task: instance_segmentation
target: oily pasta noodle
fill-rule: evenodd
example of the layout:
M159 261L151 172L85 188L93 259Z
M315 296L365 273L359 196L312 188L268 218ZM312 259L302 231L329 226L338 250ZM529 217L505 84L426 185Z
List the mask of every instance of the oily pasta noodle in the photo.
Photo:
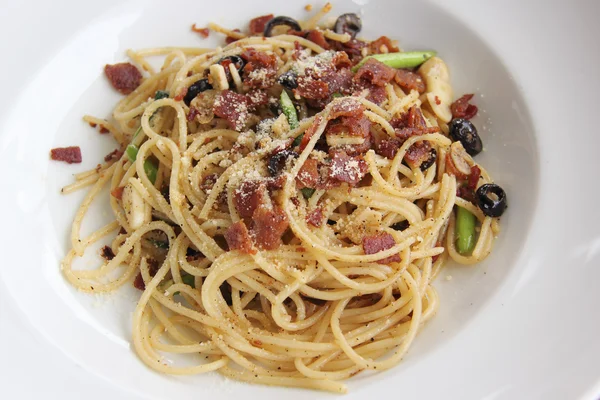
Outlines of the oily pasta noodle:
M440 301L432 282L448 260L472 266L489 256L500 228L498 219L487 215L471 201L457 195L466 180L452 163L457 143L447 136L452 94L447 67L440 57L427 60L420 71L427 88L425 92L409 89L392 80L377 88L369 85L331 97L319 105L301 96L301 85L292 95L299 121L295 123L283 100L282 86L274 82L258 90L248 82L251 76L264 80L266 72L252 70L253 51L275 59L275 76L317 70L340 55L299 35L283 34L272 37L251 36L213 24L208 28L238 40L218 49L164 47L127 52L130 58L147 72L145 80L115 106L111 122L86 115L85 122L106 126L122 150L94 169L75 175L75 182L62 189L65 194L91 185L71 225L71 249L60 265L66 278L74 287L89 293L108 293L131 281L142 291L132 318L132 342L139 359L158 372L185 375L216 371L227 377L246 382L316 389L339 393L347 391L343 381L364 370L386 370L401 362L424 324L436 314ZM109 190L114 220L86 237L81 234L83 221L102 191ZM457 206L473 214L478 231L470 254L457 247ZM74 261L111 236L110 255L96 270L75 269ZM355 130L354 120L368 127L368 148L358 151L367 139L331 128L339 124ZM328 30L318 32L343 48L354 40L350 34ZM468 167L478 171L476 186L493 183L489 173L465 156ZM169 362L169 355L202 355L202 362L180 365ZM413 121L411 134L398 141L401 119ZM317 15L301 26L312 30L331 7L326 5ZM228 90L216 90L219 73L226 75ZM154 69L149 57L164 57L160 68ZM390 154L383 151L382 143L395 145ZM255 107L250 103L260 96L268 99ZM197 96L191 86L205 84ZM224 105L227 95L236 99ZM438 158L423 159L433 152ZM360 54L370 54L366 46Z

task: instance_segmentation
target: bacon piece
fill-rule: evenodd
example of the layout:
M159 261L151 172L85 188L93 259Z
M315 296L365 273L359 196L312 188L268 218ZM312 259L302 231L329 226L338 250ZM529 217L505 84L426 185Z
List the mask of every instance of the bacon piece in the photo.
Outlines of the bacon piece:
M321 110L333 100L333 94L336 93L343 95L347 95L352 93L353 83L353 75L349 68L343 68L335 72L328 73L318 80L316 81L321 83L313 84L312 88L309 84L304 85L303 88L309 91L314 90L320 90L321 86L325 91L325 87L322 83L326 83L327 87L326 89L328 94L327 97L319 98L306 98L308 105L313 108ZM312 95L310 92L308 95Z
M318 163L316 159L308 158L304 163L298 173L296 180L296 184L299 189L306 187L313 188L317 186L319 179Z
M324 217L321 207L317 207L309 213L307 214L306 219L307 223L316 227L318 227L322 226L323 221Z
M364 253L368 255L377 253L394 247L396 243L392 235L388 233L378 233L380 234L371 235L363 237L362 242ZM378 261L377 262L381 264L388 264L392 262L401 262L401 259L398 253Z
M330 177L330 166L324 163L320 163L314 159L310 158L305 161L296 178L296 184L299 189L306 188L304 187L319 189L329 189L340 186L341 182L335 180Z
M238 250L243 253L248 254L254 254L257 252L253 247L251 237L247 228L243 221L238 221L230 226L225 233L224 236L230 250Z
M307 99L318 100L324 100L313 104L318 108L322 108L331 101L331 95L336 92L346 94L351 93L352 79L352 72L347 68L350 64L349 60L346 54L342 52L338 52L333 55L330 63L318 58L314 59L314 66L305 68L304 74L298 76L298 87L294 89L294 93Z
M159 266L157 261L153 259L148 259L148 270L150 276L153 277L158 272ZM134 284L133 282L134 287L140 290L145 290L145 284L140 271L134 280Z
M323 34L322 31L314 29L307 32L306 37L306 39L312 42L325 49L327 51L330 47Z
M266 185L267 190L270 192L275 190L282 189L285 184L286 180L286 175L282 174L279 175L275 177L271 177L264 179L264 181Z
M263 105L267 105L269 100L267 91L255 89L250 91L246 94L248 106L249 110L254 110L258 107Z
M225 43L228 44L230 44L238 40L240 40L239 39L229 36L228 35L225 39ZM238 30L237 28L232 31L236 32L241 32L239 28Z
M404 69L398 69L395 74L394 79L397 84L403 89L407 91L416 90L420 93L424 93L426 89L426 85L424 81L420 75L411 71Z
M174 98L174 100L178 102L182 101L187 94L188 90L188 87L185 87L180 90L180 91Z
M468 176L462 175L461 179L463 180L457 188L457 196L462 198L473 203L475 202L475 190L481 175L481 170L476 164L470 167L470 172ZM447 168L449 167L448 163L451 163L452 170L448 172L459 177L460 172L455 168L453 162L447 159Z
M363 90L368 88L369 92L366 99L380 106L387 98L387 94L385 88L385 87L367 84L362 87Z
M477 165L473 165L472 167L471 165L471 172L468 179L467 185L469 189L474 190L476 189L479 180L481 175L481 170Z
M477 106L468 103L473 98L474 94L465 94L460 98L455 101L451 106L451 110L453 118L458 118L471 119L477 114L478 110Z
M244 76L243 80L244 84L252 88L261 88L265 89L269 88L275 84L275 79L277 71L277 60L275 54L268 54L265 52L257 51L252 48L246 48L240 55L247 63L244 68Z
M308 144L310 140L316 131L317 129L323 121L323 117L321 115L317 115L309 128L307 128L302 137L300 145L300 151L304 150L304 149Z
M333 105L330 113L328 119L331 120L340 117L344 116L349 117L358 117L363 115L365 108L360 102L355 99L351 98L344 98L337 102Z
M70 147L58 148L52 148L50 154L50 158L53 160L66 162L70 164L75 163L81 163L82 159L81 151L79 146L68 146Z
M118 187L117 187L111 191L111 196L115 197L116 199L120 200L122 199L122 195L124 190L124 186L120 186Z
M460 185L459 187L458 185L456 192L456 196L473 203L475 202L475 194L474 190L470 189L468 186Z
M243 182L234 192L233 203L241 218L251 218L255 212L259 207L259 206L265 202L266 194L266 188L265 183L257 180Z
M332 59L332 64L339 70L343 68L349 68L353 66L352 62L349 58L347 53L343 51L339 51L334 54L334 55Z
M114 161L120 159L124 152L119 149L115 149L104 157L104 161L107 162Z
M382 36L377 39L373 41L368 44L369 48L371 54L389 53L398 52L399 48L393 45L391 39L386 36ZM384 51L385 49L381 47L384 46L388 50Z
M389 159L393 159L398 151L402 144L402 140L395 138L389 138L391 139L386 139L375 141L375 151L376 153Z
M391 81L396 76L396 70L373 58L369 58L358 70L353 78L357 82L363 80L377 86L383 86Z
M194 23L191 28L193 32L199 33L202 38L208 38L210 33L210 30L207 28L198 28L195 23Z
M142 75L136 67L130 63L120 63L112 65L107 64L103 70L114 88L123 94L129 94L135 90L141 83L142 79Z
M211 190L218 179L219 175L215 173L205 176L199 186L200 189L204 192L208 194L210 190Z
M249 29L250 33L254 35L257 34L261 34L264 32L265 26L274 16L273 14L269 14L267 15L266 15L254 18L249 22Z
M196 117L196 116L200 115L200 111L195 107L191 106L190 107L189 111L186 117L186 119L188 122L192 122Z
M254 63L256 67L262 67L266 68L275 66L277 62L275 55L266 53L267 52L259 51L253 48L247 48L239 55L249 63Z
M404 161L412 168L416 168L420 167L422 163L426 161L430 158L431 146L429 142L425 140L426 141L420 141L415 143L409 147L404 157Z
M366 162L361 156L350 156L344 151L339 151L334 153L333 152L332 160L329 171L329 177L338 181L347 183L352 186L355 186L365 175L368 169Z
M115 256L115 255L111 247L107 245L105 245L105 246L101 248L100 253L101 257L108 261L112 260Z
M138 273L134 280L133 285L135 288L142 291L145 290L145 284L142 277L141 273L142 272Z
M394 119L389 123L395 128L396 136L403 141L412 136L438 132L440 127L428 127L425 119L420 109L413 105L408 111L399 118Z
M341 117L329 123L326 129L326 134L344 134L350 136L361 137L365 139L362 144L344 145L343 148L349 155L354 155L363 154L371 148L371 137L370 128L371 124L370 120L363 115L359 117Z
M289 224L285 213L280 207L276 206L272 208L268 208L263 205L254 212L252 219L251 234L257 247L263 250L273 250L281 245L281 237L287 229Z
M300 76L297 78L298 86L295 90L294 88L294 93L308 99L326 99L330 94L329 86L328 83L321 79L315 79L310 77Z
M345 43L343 43L333 40L329 40L330 47L334 49L341 52L345 52L348 56L352 65L355 65L362 60L362 49L368 45L366 42L357 39L353 39Z
M301 44L297 41L294 41L294 50L292 54L292 59L296 61L301 58L302 53L302 49L303 51L304 47L300 45ZM291 30L287 32L289 33L287 34L291 34L291 32L296 32Z
M214 114L222 118L226 119L231 128L237 131L241 131L245 126L249 116L248 107L248 101L246 96L229 90L223 90L215 100L213 107Z
M371 124L370 120L363 115L359 117L351 116L344 116L330 122L327 127L326 132L332 134L339 134L344 133L350 136L365 137L369 137Z
M393 119L390 123L396 130L397 137L403 135L399 132L405 128L416 129L419 133L417 134L433 133L439 131L439 127L428 127L424 116L422 113L421 109L416 106L412 106L410 109L399 118Z
M398 118L391 119L390 124L395 128L396 138L386 139L375 142L375 152L389 159L394 158L397 151L407 139L413 136L440 131L438 127L427 127L425 119L419 107L413 106L408 111ZM422 141L416 143L409 148L404 159L412 168L419 166L430 157L431 145L426 141Z

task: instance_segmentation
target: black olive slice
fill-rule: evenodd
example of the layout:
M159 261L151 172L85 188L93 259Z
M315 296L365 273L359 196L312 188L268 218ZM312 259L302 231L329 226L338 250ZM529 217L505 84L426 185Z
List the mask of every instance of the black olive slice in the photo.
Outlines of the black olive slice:
M361 31L362 27L362 23L360 18L356 13L352 13L341 14L338 18L334 26L334 31L339 34L347 33L351 35L352 39L354 39L357 33Z
M492 217L500 217L507 207L505 191L498 185L492 183L481 185L476 192L476 201L478 206L485 215Z
M275 177L279 175L284 169L289 158L294 158L299 157L297 153L287 149L278 152L272 155L268 163L268 170L271 176Z
M469 155L474 156L480 153L483 148L482 142L474 125L468 120L461 118L454 118L449 125L449 131L451 138L455 141L460 141Z
M200 93L213 88L211 84L209 83L207 79L202 79L190 85L184 98L184 103L189 106L192 100Z
M425 171L433 165L437 159L437 151L434 149L430 149L430 154L428 159L421 163L420 167L421 171Z
M277 16L266 23L263 33L264 37L271 37L273 29L277 26L283 25L287 25L292 29L296 31L301 31L302 29L299 23L295 20L289 17L285 16Z

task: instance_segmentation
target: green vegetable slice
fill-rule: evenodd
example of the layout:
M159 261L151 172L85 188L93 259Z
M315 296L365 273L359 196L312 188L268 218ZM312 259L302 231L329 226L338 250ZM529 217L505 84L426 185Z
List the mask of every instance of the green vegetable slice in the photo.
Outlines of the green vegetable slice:
M189 274L183 274L181 275L182 281L183 283L194 288L195 288L195 278L193 275Z
M309 199L313 195L316 190L317 189L311 188L304 188L300 189L305 199Z
M296 129L299 125L297 114L295 107L286 91L283 90L280 97L280 101L282 110L287 119L291 129Z
M146 159L144 162L144 170L148 178L153 184L155 183L158 171L158 168L156 164L150 160ZM126 153L130 161L133 163L136 161L139 148L133 144L129 144L126 149ZM135 139L135 134L134 137Z
M158 90L157 91L154 97L154 100L158 100L166 98L168 98L170 95L168 91Z
M356 65L352 68L352 72L356 72L368 59L373 58L393 68L411 68L419 66L430 58L435 56L438 53L434 51L415 51L411 52L407 52L387 53L371 55L364 58Z
M456 246L459 253L465 255L470 254L475 246L476 241L475 238L475 229L477 218L469 211L461 207L457 207L456 212L456 222L455 226L456 240Z

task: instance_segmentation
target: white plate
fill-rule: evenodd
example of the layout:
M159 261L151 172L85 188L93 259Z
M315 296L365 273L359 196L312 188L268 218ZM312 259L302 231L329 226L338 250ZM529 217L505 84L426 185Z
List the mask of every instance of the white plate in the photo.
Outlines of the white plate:
M335 2L334 14L349 10L362 12L365 36L373 38L383 34L400 39L403 49L436 48L449 65L456 93L477 92L481 113L477 120L487 150L479 159L509 194L509 209L503 218L503 230L492 256L484 264L470 268L450 268L437 283L442 302L439 314L425 328L402 364L389 372L352 378L348 398L390 394L407 399L597 399L600 389L600 314L597 310L600 303L600 238L597 176L600 139L596 128L600 65L599 1L505 1L497 8L484 1L416 2L356 0L352 2ZM102 65L123 60L127 48L179 45L207 46L188 30L191 23L212 20L234 27L244 26L249 18L271 12L300 18L306 1L281 1L259 6L238 0L211 2L195 0L121 2L113 0L81 2L73 0L29 1L3 4L0 25L3 66L0 106L0 170L5 181L1 200L5 221L0 241L4 256L0 272L0 373L3 393L10 398L59 397L66 399L196 398L206 396L217 399L238 396L300 399L327 396L309 391L252 386L227 380L216 374L182 378L159 375L145 368L129 347L130 315L137 294L132 289L104 298L79 294L64 282L57 265L67 250L68 227L83 193L65 197L58 194L59 188L71 180L71 174L95 165L115 144L80 121L84 112L106 117L119 96L110 89L102 74ZM48 149L64 145L81 145L84 164L71 166L48 162ZM89 226L105 220L101 208Z

